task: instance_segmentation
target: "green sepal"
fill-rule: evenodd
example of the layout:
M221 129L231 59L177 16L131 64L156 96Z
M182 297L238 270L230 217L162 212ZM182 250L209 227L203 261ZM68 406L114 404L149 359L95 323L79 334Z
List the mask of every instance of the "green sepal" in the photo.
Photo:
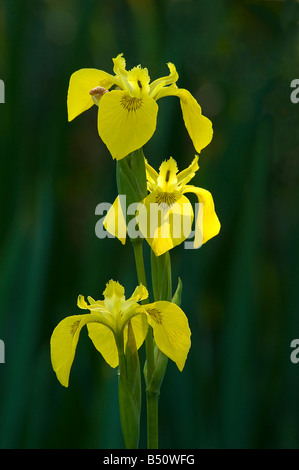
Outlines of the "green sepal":
M126 195L126 207L122 207L123 213L126 214L127 224L135 217L135 214L131 215L127 215L127 207L132 204L142 201L147 195L147 185L145 163L145 159L142 148L132 152L124 158L116 162L116 177L118 192L119 195Z
M178 278L178 283L177 288L172 298L171 302L175 303L176 305L180 307L181 303L182 293L183 286L182 282L180 278Z
M127 374L127 380L138 409L140 414L141 404L141 379L139 358L134 335L130 320L128 323L128 337L126 345L126 349L125 353Z

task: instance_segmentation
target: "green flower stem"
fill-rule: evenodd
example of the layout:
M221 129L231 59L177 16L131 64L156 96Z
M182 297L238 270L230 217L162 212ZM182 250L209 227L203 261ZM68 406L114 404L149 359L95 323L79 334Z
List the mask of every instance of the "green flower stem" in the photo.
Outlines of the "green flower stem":
M159 394L158 394L150 389L151 380L154 370L155 365L154 358L154 342L152 329L149 325L147 336L145 341L146 353L146 369L145 367L146 380L147 418L147 443L148 449L158 449L158 402ZM144 265L143 252L143 239L136 239L133 243L134 252L138 281L140 283L147 287L146 277ZM147 303L146 299L143 303Z
M158 405L159 393L153 392L147 389L147 415L148 419L147 424L148 440L147 445L148 443L148 449L158 449Z
M137 274L138 282L142 284L143 286L147 288L146 274L145 271L143 255L143 240L140 238L135 239L137 240L132 241L132 243L134 250L135 261ZM146 303L148 302L146 301L142 301Z

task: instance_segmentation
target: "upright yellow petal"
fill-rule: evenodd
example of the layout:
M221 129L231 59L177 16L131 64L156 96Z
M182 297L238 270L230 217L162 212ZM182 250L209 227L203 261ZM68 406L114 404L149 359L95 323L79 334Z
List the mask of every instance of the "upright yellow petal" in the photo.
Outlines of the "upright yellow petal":
M51 354L51 359L53 370L55 371L57 378L63 386L68 387L70 371L74 358L80 332L82 328L86 323L86 318L89 314L84 315L78 315L70 316L64 319L58 324L54 330L50 340Z
M100 136L108 148L113 158L118 160L123 158L131 152L142 147L152 136L156 128L156 123L158 107L155 101L150 97L145 95L141 98L130 97L129 92L118 90L114 90L104 95L101 99L99 104L98 121L98 131Z
M117 366L119 362L118 352L113 332L106 326L98 323L88 323L87 326L89 336L93 343L96 349L100 352L107 363L113 368Z
M103 71L90 68L81 69L73 73L70 79L67 98L68 120L71 121L80 114L91 107L95 102L89 92L94 88L98 86L108 89L114 84L113 76Z
M167 65L169 69L170 73L168 76L162 77L158 79L157 79L150 84L150 94L154 99L158 99L158 97L160 90L161 90L168 85L173 85L178 80L179 76L176 70L175 64L169 63Z
M186 185L183 191L184 193L191 192L196 193L199 203L203 204L202 208L203 212L199 210L197 219L195 224L195 236L194 247L197 248L219 233L221 225L217 216L215 209L213 198L210 192L204 189L200 188L190 185Z
M195 157L189 166L184 170L180 172L177 176L177 180L179 187L183 187L184 186L194 177L196 172L199 168L198 163L198 157L196 154Z
M104 297L104 302L105 306L109 311L113 313L113 316L116 316L119 312L122 306L125 301L125 291L123 286L117 281L111 279L106 285L106 287L103 293Z
M147 189L151 192L155 190L157 186L157 179L159 175L158 174L154 168L150 165L149 164L147 160L145 159L146 174L147 182Z
M77 306L81 309L88 309L88 305L83 295L79 295L77 301Z
M177 192L171 193L165 193L158 191L154 191L147 196L137 207L138 211L136 218L140 231L151 247L157 257L183 242L190 235L193 219L193 209L188 199L184 196Z
M183 369L191 344L190 338L191 334L187 318L183 311L174 303L163 301L159 301L144 306L148 318L148 322L152 327L155 341L159 349L172 360L175 362L180 371Z

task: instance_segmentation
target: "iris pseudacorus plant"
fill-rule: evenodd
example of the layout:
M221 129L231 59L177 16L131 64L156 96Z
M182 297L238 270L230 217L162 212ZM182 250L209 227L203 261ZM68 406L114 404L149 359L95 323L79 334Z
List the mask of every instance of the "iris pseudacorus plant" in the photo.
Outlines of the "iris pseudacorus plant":
M91 313L69 316L62 320L54 330L51 339L51 356L52 366L60 383L68 388L70 372L72 366L81 329L86 325L88 330L88 334L94 345L109 365L114 368L119 365L119 355L124 353L128 336L128 324L131 324L135 338L137 350L143 344L149 327L152 327L155 341L159 349L168 357L175 362L180 371L183 369L191 343L190 338L191 334L186 316L179 306L171 302L163 301L140 305L139 302L148 298L148 290L141 284L137 287L130 298L126 300L124 287L116 281L109 280L103 293L104 300L95 300L88 296L88 304L81 294L78 298L77 306L81 309L89 310Z
M68 120L72 120L95 104L98 106L98 131L99 135L108 148L113 158L118 160L123 158L131 152L140 148L151 138L156 128L158 108L157 101L161 98L168 96L175 96L179 98L185 125L189 134L198 153L209 144L213 137L212 123L208 118L202 115L201 107L188 90L180 88L175 84L179 77L174 64L168 62L169 75L157 79L151 82L147 67L143 68L139 65L127 71L126 62L121 53L113 61L114 65L113 69L114 75L108 73L104 71L92 68L83 68L73 73L70 79L67 98Z
M198 156L196 155L191 164L184 170L179 173L176 161L171 157L162 163L158 172L146 162L147 189L149 193L137 206L136 222L142 235L150 245L156 256L160 256L188 238L190 234L194 216L193 208L185 193L194 193L197 197L200 209L198 211L195 223L195 234L193 248L198 248L220 232L220 223L216 213L212 194L207 190L188 184L199 168L198 163ZM124 245L126 238L126 222L119 197L117 197L104 220L104 225L107 231L118 238Z

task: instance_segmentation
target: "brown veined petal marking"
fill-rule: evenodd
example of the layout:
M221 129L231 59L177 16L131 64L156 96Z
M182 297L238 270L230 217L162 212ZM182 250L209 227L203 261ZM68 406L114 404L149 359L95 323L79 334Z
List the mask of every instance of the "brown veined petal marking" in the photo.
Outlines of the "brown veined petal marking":
M142 105L142 99L140 98L129 97L123 96L121 100L121 104L123 108L130 112L131 111L137 111Z

